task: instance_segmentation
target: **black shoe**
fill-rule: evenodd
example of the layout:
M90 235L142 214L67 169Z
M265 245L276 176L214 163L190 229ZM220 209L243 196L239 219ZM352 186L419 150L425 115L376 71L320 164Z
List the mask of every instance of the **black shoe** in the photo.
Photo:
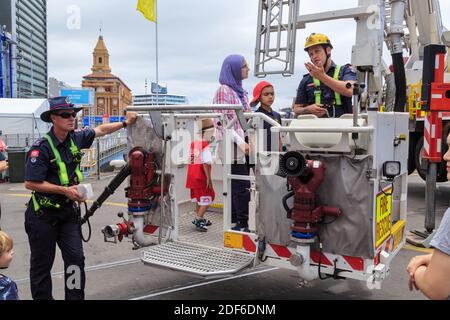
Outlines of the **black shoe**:
M195 219L195 220L191 222L195 225L197 231L206 232L208 229L205 223L204 219Z

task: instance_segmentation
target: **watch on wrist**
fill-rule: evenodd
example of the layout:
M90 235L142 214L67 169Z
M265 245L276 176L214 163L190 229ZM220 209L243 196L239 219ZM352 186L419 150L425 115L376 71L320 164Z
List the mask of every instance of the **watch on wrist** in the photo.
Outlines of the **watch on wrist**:
M127 126L127 125L126 121L122 121L123 127L124 128L128 127Z

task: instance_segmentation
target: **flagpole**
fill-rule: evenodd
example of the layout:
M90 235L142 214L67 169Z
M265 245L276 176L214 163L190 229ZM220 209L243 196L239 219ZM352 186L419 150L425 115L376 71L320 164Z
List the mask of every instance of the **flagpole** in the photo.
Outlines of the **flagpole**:
M156 104L158 107L159 103L159 59L158 40L158 16L157 12L158 12L157 8L158 4L158 1L157 0L155 1L155 5L156 29L156 73L156 98L157 102Z
M161 188L160 201L160 207L161 205L160 214L160 221L159 225L160 225L158 236L158 244L162 244L162 235L163 219L165 215L164 192L165 167L166 159L166 140L164 137L163 142L162 165L162 170L160 180L161 178L160 190ZM158 16L157 11L158 13L157 6L159 1L155 0L155 6L156 28L156 85L157 91L156 95L157 101L157 106L159 106L159 66L158 35Z

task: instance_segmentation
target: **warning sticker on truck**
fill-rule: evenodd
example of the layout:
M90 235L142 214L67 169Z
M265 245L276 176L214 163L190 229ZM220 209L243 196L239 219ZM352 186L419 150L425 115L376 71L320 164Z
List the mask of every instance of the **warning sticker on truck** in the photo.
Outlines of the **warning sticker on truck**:
M381 192L377 195L376 202L376 249L391 235L391 230L392 224L391 220L392 204L392 185L391 187L386 188Z
M243 244L243 235L241 234L236 233L232 232L224 232L224 247L236 249L241 249L244 247Z

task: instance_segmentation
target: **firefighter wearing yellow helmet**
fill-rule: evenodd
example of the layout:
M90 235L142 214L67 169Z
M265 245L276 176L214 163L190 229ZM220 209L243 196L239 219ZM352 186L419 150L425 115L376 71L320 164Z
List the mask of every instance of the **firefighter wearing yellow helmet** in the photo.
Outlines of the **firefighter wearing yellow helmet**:
M331 58L331 52L333 48L330 40L326 35L318 33L313 33L306 38L304 49L308 54L310 61L306 62L305 66L308 73L304 75L297 90L297 94L294 106L294 112L296 116L304 114L313 114L319 117L339 117L346 113L352 113L352 88L348 88L347 84L357 82L356 73L353 67L349 64L341 66L335 64Z

